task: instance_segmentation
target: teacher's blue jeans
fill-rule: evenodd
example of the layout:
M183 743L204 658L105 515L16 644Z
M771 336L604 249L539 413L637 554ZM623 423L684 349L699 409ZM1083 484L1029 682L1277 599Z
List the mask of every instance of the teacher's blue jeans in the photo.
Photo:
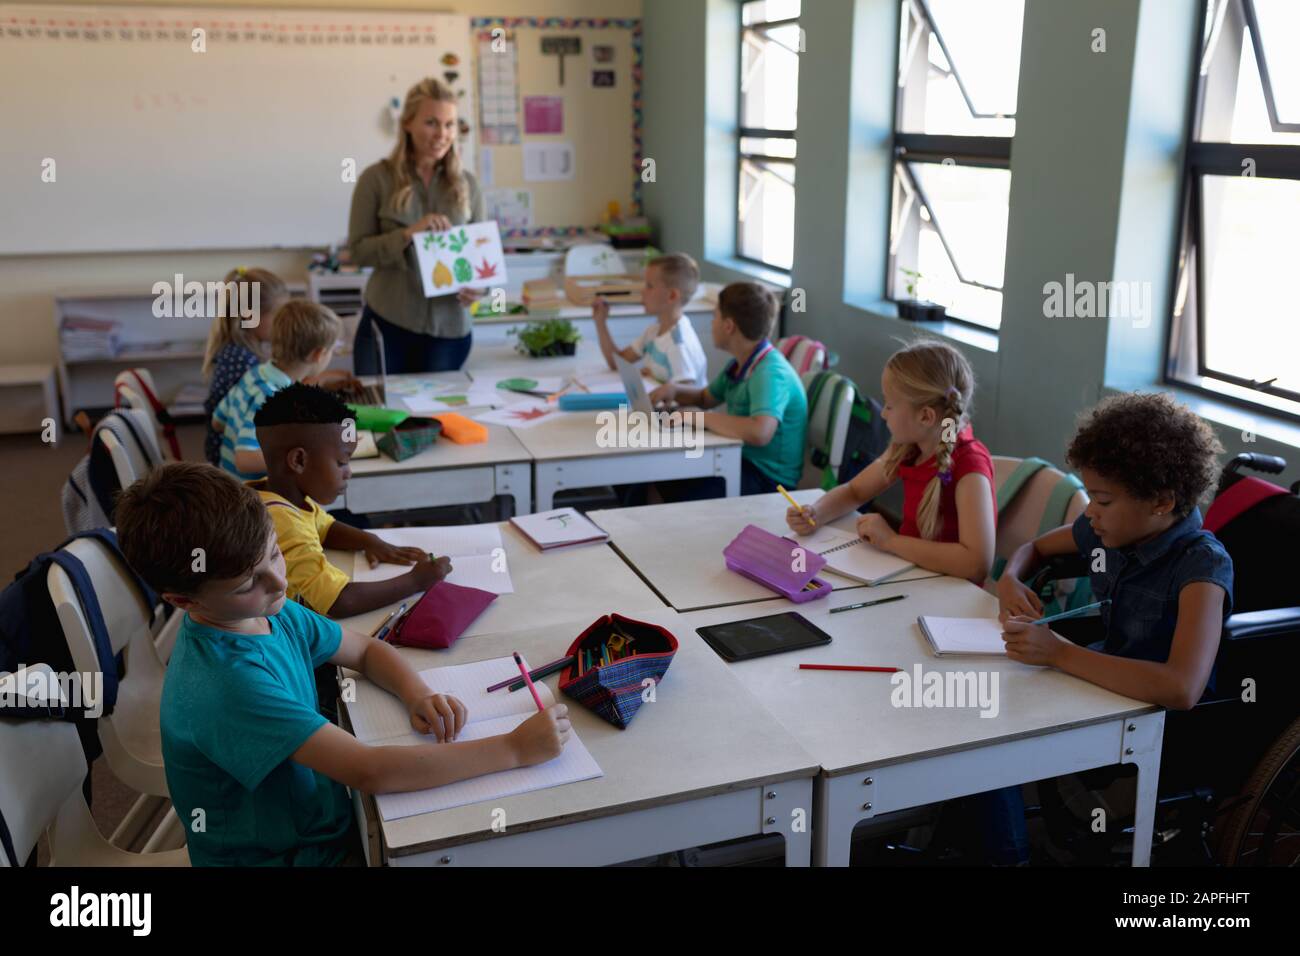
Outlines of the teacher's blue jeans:
M374 329L377 325L383 337L386 369L389 374L408 374L459 370L468 358L472 345L472 332L460 338L441 338L409 331L386 320L366 306L357 329L354 345L354 374L359 375L378 375L379 366Z

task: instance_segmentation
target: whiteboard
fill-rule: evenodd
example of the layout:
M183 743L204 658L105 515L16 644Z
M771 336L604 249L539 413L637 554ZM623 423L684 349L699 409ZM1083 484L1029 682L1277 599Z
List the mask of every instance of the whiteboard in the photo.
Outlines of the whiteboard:
M355 175L392 151L397 123L389 102L424 77L459 73L451 85L461 94L459 115L473 126L477 119L467 17L424 13L19 6L0 6L0 90L0 254L324 246L344 240ZM461 142L466 169L476 169L473 129ZM203 51L196 51L194 29L202 29Z

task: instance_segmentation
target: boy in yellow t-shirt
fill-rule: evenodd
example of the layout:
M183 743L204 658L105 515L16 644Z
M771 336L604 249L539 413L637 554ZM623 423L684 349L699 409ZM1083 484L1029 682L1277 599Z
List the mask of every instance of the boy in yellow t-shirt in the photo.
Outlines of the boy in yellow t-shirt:
M267 506L286 565L289 599L298 599L317 612L341 619L386 606L411 594L426 591L452 571L447 557L435 559L418 549L394 547L377 536L334 519L320 505L331 503L346 487L355 440L345 441L349 410L337 397L321 388L296 383L269 396L255 416L257 439L265 454L268 477L249 482ZM384 563L413 565L408 573L377 582L351 582L347 574L330 564L323 550L328 547L348 551L364 551L371 564Z

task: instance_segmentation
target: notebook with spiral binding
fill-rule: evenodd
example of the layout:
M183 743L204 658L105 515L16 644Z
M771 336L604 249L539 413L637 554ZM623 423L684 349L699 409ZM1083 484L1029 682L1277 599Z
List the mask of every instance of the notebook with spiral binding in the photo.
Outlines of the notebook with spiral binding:
M826 560L825 570L871 586L882 583L916 567L911 563L878 549L852 531L831 527L817 528L814 534L795 539L803 546L817 553Z

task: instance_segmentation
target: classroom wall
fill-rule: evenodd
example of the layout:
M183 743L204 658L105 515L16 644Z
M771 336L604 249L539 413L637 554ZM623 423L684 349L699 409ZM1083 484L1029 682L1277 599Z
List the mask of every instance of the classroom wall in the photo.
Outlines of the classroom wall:
M249 249L234 251L189 252L181 254L113 254L0 257L0 363L57 362L59 342L53 320L53 295L64 290L140 289L146 292L154 283L178 272L204 280L221 278L232 266L257 264L294 279L301 279L310 260L310 250L294 249L259 250ZM161 3L154 0L133 0L134 5L145 6L336 9L435 10L474 16L638 17L642 12L642 0L494 0L489 5L478 0L328 0L246 0L238 3L203 0L181 3ZM82 0L77 6L112 6L124 4L93 0ZM339 223L340 236L346 231L346 223ZM184 162L184 155L178 154L175 161Z
M1039 455L1060 462L1078 413L1115 388L1151 387L1158 381L1167 326L1185 130L1200 0L1032 0L1026 3L1016 139L1014 143L1002 329L999 337L953 325L923 330L946 338L966 353L977 375L976 431L997 455ZM786 313L785 331L822 338L841 354L839 370L876 395L887 355L921 330L884 303L898 0L813 0L803 5L806 52L801 61L795 264L786 284L806 295L807 311ZM661 157L659 183L646 188L646 204L666 247L700 256L706 277L720 282L771 274L748 272L719 245L735 216L734 155L718 145L734 127L738 16L730 0L658 0L646 6L646 155ZM1068 272L1078 280L1150 282L1153 320L1145 328L1131 319L1049 319L1043 315L1044 283L1064 280ZM1288 483L1300 477L1300 428L1187 395L1186 400L1214 425L1229 455L1248 450L1289 458ZM1092 30L1106 29L1106 53L1091 52ZM712 77L727 88L694 93Z

